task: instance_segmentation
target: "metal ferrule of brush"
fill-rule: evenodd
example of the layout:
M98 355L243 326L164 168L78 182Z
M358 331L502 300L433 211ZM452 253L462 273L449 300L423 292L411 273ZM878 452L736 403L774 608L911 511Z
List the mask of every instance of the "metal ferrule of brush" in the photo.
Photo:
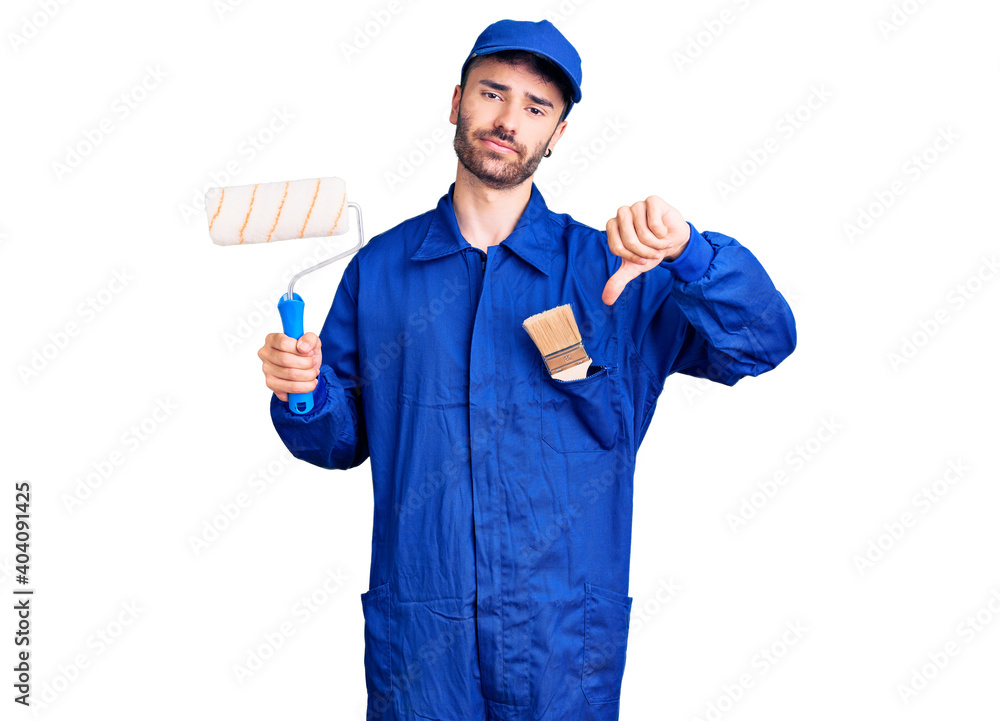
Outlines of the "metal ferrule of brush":
M567 369L581 364L590 359L585 349L581 340L577 343L544 356L542 357L551 376Z

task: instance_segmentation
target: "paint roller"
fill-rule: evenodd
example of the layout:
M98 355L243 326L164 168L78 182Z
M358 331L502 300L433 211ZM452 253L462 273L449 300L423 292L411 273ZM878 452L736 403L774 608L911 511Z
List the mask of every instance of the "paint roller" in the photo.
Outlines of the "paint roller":
M294 290L295 283L302 276L359 250L365 244L360 205L346 200L346 184L341 178L327 177L247 185L209 188L204 196L210 236L215 244L224 246L265 243L305 237L322 237L345 234L349 229L347 209L353 209L357 216L358 244L346 251L299 272L290 279L287 292L277 304L285 335L297 339L303 334L304 301ZM307 414L313 407L313 393L288 394L288 407L296 414Z

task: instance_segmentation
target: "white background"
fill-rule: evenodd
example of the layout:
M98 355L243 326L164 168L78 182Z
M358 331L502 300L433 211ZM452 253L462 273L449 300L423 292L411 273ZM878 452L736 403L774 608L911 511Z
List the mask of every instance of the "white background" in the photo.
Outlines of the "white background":
M434 206L456 176L448 105L462 65L479 31L499 18L552 19L583 56L583 96L558 147L534 177L550 208L601 229L619 206L659 194L699 228L731 234L759 258L796 313L798 348L777 370L727 388L676 375L669 380L638 458L630 591L634 601L621 708L622 719L880 719L999 718L1000 612L996 370L999 280L986 261L997 259L999 8L992 2L575 2L483 4L401 0L389 2L53 2L11 0L3 8L0 285L4 290L4 489L0 511L3 718L29 716L13 703L14 480L32 482L33 693L47 718L364 718L363 621L358 597L368 584L372 502L369 462L345 474L290 461L271 424L257 350L265 334L281 328L274 306L290 269L326 253L314 240L236 249L212 245L200 201L206 187L335 175L346 179L349 199L361 204L368 238ZM320 329L346 259L302 280L307 329ZM293 631L255 672L237 675L284 624ZM324 602L305 618L298 603L313 593ZM277 111L295 116L277 133L266 131ZM241 494L249 501L229 523L222 514ZM742 166L746 181L729 192L719 188ZM874 217L859 234L848 231L866 207ZM245 151L251 135L266 140L252 158Z

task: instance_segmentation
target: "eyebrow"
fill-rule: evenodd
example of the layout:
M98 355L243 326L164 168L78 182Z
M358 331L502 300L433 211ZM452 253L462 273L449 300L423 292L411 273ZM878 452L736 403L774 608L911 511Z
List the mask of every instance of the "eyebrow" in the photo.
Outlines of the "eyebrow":
M510 92L511 88L509 86L489 80L481 79L479 83L497 91L506 92ZM547 107L554 110L554 106L553 103L544 98L542 98L526 91L525 91L524 95L534 103Z

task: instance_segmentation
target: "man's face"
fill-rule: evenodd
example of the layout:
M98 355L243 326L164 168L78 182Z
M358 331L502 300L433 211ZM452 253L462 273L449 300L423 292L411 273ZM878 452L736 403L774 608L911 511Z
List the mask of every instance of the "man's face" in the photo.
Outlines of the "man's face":
M563 108L562 95L553 83L544 81L525 67L508 65L487 58L471 70L467 78L464 94L456 87L450 121L457 125L454 143L455 150L462 165L488 187L503 190L520 185L534 174L547 148L553 148L566 126L566 120L556 125Z

